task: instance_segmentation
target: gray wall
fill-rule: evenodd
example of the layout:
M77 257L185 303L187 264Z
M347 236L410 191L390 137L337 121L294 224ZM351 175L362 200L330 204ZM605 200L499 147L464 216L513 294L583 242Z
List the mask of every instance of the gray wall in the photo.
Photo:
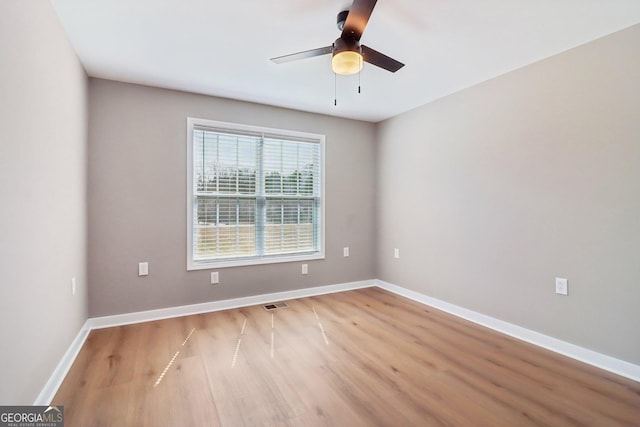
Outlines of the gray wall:
M378 136L378 278L383 280L640 365L640 134L640 26L636 26L478 85L381 123ZM554 277L569 278L569 297L554 295ZM393 248L400 248L400 259L393 259Z
M15 404L31 405L87 318L86 273L86 165L87 79L62 29L49 1L3 0L0 4L0 202L0 334L0 405ZM76 277L78 290L75 296L71 295L71 277Z
M236 101L98 79L90 79L88 214L89 228L88 264L90 313L91 317L174 306L374 278L375 242L374 170L375 166L375 125L366 123ZM309 275L300 275L300 263L290 263L219 269L221 284L214 286L209 284L210 269L186 272L186 121L189 116L223 121L326 134L326 259L309 262ZM137 277L137 263L149 261L150 276ZM350 246L350 258L342 258L342 246Z

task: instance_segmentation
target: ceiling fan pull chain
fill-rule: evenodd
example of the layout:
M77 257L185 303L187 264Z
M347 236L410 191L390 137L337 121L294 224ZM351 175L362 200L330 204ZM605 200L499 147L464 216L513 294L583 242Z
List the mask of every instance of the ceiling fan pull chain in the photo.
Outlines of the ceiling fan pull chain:
M337 106L337 75L334 71L334 106Z
M363 66L362 61L363 60L362 55L362 50L361 46L359 47L360 51L359 62L358 81L358 94L362 93L361 92L361 75Z

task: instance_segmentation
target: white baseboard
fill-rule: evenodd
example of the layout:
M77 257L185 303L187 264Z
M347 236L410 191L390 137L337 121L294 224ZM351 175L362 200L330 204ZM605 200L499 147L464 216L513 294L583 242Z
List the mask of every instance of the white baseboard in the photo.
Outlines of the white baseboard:
M315 287L239 298L217 301L160 309L101 317L91 318L87 321L90 329L96 329L137 323L204 313L263 304L300 298L346 291L375 286L375 280L367 280L340 284Z
M45 385L36 399L33 405L39 406L44 405L49 405L63 381L80 351L90 331L87 320L82 327L56 367Z
M375 280L376 286L396 294L433 307L454 315L513 337L591 365L640 382L640 366L593 351L543 334L455 305L387 282Z
M640 382L640 366L592 351L486 315L379 280L360 281L252 296L226 300L109 316L93 318L87 320L57 366L35 401L33 405L46 405L50 403L73 363L91 330L183 316L217 311L327 294L376 286L396 294L433 307L470 321L555 352L634 380Z

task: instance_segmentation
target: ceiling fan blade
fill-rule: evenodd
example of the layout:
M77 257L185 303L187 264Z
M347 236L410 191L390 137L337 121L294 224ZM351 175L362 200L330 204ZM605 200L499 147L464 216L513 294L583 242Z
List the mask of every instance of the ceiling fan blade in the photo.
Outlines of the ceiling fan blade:
M332 45L324 47L291 54L273 58L270 60L278 64L293 61L314 57L332 53L333 49Z
M364 45L361 45L362 53L364 61L394 73L404 66L404 64L398 61L375 50Z
M376 4L377 0L354 0L346 19L341 37L354 39L359 41L364 31L373 10Z

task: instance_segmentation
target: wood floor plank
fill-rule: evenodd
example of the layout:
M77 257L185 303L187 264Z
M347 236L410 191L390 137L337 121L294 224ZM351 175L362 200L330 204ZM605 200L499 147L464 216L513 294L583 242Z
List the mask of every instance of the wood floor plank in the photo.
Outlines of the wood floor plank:
M52 403L65 406L66 426L315 426L334 425L367 426L431 425L456 426L640 426L640 384L548 351L377 288L370 288L288 301L288 307L269 312L257 306L92 331Z

